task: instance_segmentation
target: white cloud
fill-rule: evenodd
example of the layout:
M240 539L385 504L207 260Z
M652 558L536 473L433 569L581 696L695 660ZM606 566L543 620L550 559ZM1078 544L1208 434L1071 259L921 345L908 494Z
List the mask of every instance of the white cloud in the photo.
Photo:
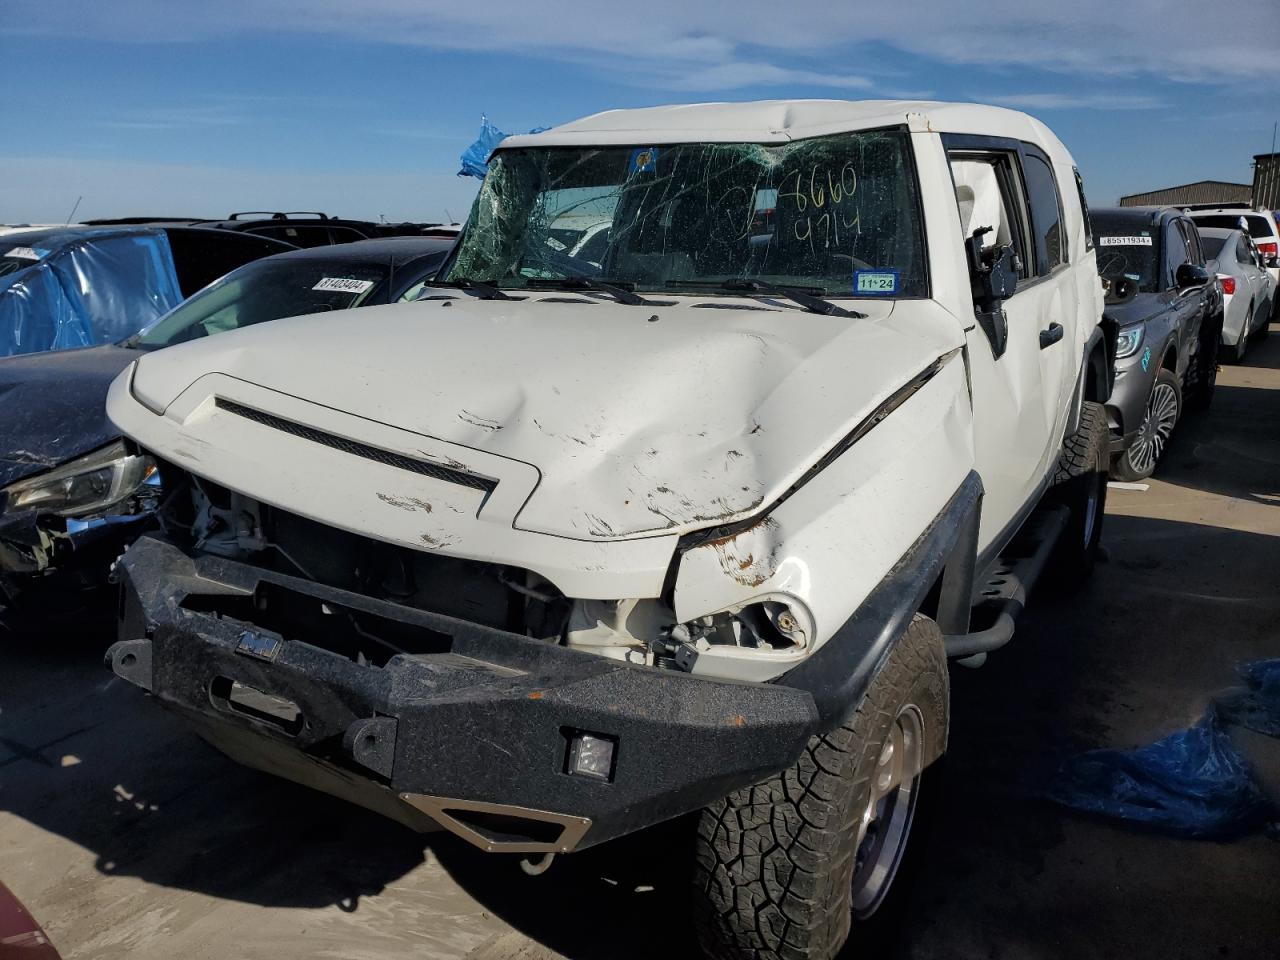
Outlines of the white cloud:
M814 71L786 69L768 63L741 61L732 61L704 67L698 67L673 73L662 85L670 89L709 91L737 89L750 86L781 86L792 84L814 85L853 90L865 90L874 87L873 80L863 76L826 73Z
M971 100L1026 110L1080 109L1113 110L1148 110L1164 108L1167 104L1157 97L1141 95L1129 95L1050 93L1033 93L997 94L993 93L972 95Z
M875 5L814 0L737 0L732 5L672 0L614 4L576 0L492 0L483 4L460 4L453 0L227 0L214 4L175 4L167 0L60 0L11 0L0 34L54 34L129 41L199 40L214 37L313 33L369 41L575 59L608 66L638 82L646 76L667 85L683 80L686 89L728 89L730 85L814 83L858 89L865 71L858 68L858 53L873 42L946 62L992 68L1039 68L1097 77L1147 73L1178 80L1238 80L1256 76L1257 65L1275 61L1275 38L1280 36L1280 4L1270 0L1218 0L1212 11L1213 24L1247 24L1247 29L1207 30L1202 0L1076 0L1069 4L1029 4L1022 0L989 0L979 8L950 0Z
M117 116L108 117L95 121L93 125L105 128L127 130L174 130L187 128L233 126L247 122L248 118L244 113L225 104L163 106L126 111Z

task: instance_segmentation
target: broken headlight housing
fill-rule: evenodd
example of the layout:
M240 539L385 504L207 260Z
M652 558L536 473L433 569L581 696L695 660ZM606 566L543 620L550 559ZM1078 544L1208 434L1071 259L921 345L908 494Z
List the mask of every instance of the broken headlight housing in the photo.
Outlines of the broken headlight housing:
M151 457L131 452L121 440L111 445L71 461L51 471L17 482L4 489L3 510L32 510L69 518L79 518L99 514L131 497L156 474L156 464Z

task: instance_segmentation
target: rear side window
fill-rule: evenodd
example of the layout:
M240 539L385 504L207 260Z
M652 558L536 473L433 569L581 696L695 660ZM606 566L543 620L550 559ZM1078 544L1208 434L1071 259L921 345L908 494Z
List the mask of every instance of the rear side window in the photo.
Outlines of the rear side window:
M283 252L279 245L255 236L211 229L170 229L168 234L179 285L184 297L191 295L240 266L263 257Z
M1189 259L1189 254L1185 237L1176 220L1171 220L1166 223L1165 234L1166 239L1165 248L1165 287L1174 288L1174 278L1178 267Z
M1203 236L1200 238L1201 242L1202 251L1206 259L1214 259L1219 257L1226 242L1226 238L1220 238L1209 236Z
M1094 249L1091 218L1081 176L1077 168L1072 167L1079 199L1085 234L1085 247L1086 251Z
M256 227L246 232L282 241L303 248L311 248L331 245L332 241L328 228L324 226L298 225L270 225L272 226Z
M1179 220L1179 226L1185 236L1190 262L1199 265L1203 265L1205 259L1202 252L1198 230L1192 222L1185 220Z
M1024 154L1024 172L1035 244L1037 272L1042 277L1067 260L1060 195L1054 174L1046 159L1028 149Z

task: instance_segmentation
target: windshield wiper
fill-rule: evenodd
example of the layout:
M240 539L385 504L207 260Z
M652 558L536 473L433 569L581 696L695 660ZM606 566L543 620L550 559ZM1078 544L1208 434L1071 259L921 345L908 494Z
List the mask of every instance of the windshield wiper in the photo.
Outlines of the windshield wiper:
M642 297L620 283L615 283L577 275L560 278L531 278L526 285L531 289L586 289L599 291L608 294L619 302L627 305L660 306L665 304Z
M770 282L753 278L732 278L717 284L721 289L773 294L791 301L812 312L829 316L838 316L852 318L866 318L866 314L845 309L804 288L774 284Z
M510 300L516 300L520 298L510 296L499 288L491 284L467 278L460 278L446 281L440 280L428 281L425 285L431 287L455 288L475 293L479 299Z

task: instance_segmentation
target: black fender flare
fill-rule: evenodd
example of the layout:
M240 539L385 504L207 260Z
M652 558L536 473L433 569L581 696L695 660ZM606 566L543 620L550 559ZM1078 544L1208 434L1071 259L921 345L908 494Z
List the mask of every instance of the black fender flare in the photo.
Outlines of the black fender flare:
M1091 333L1083 348L1083 359L1077 376L1072 405L1063 439L1075 433L1078 428L1083 401L1088 400L1104 403L1109 399L1114 385L1115 359L1119 326L1114 320L1104 317Z
M970 471L942 510L885 577L830 639L805 661L772 682L809 691L820 715L814 733L826 733L840 725L855 707L914 617L941 579L937 622L944 633L966 632L976 565L976 550L983 486L977 471Z

